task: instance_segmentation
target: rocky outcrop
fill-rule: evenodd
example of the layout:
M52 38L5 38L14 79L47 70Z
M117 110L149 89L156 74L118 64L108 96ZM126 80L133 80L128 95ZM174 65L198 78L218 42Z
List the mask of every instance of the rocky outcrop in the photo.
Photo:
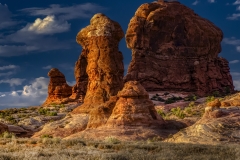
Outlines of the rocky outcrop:
M223 36L222 31L212 23L194 13L194 11L178 2L170 2L158 1L141 5L137 10L134 16L130 21L126 35L127 46L132 50L132 60L129 66L125 81L136 80L140 82L147 91L158 90L168 90L194 92L199 95L202 96L206 95L215 91L223 92L227 91L233 91L233 84L231 75L230 75L228 63L224 58L217 57L221 50L221 43Z
M48 72L48 76L50 77L50 81L48 87L48 96L46 100L43 104L43 106L46 106L55 103L53 104L58 104L65 103L69 100L68 99L72 94L72 87L69 86L66 81L65 77L58 69L54 68Z
M224 107L236 106L240 106L240 93L238 93L233 95L232 94L231 98L227 98L227 99L221 101L221 106Z
M132 126L139 127L139 126L143 127L158 126L159 128L159 124L163 124L164 120L158 115L154 107L154 106L153 102L149 99L149 95L140 83L136 81L130 81L126 83L125 84L123 90L119 91L117 95L119 99L118 99L111 115L108 120L106 125L110 127L121 127Z
M10 131L8 129L8 126L2 123L0 123L0 134L6 131Z
M240 123L239 125L240 117L240 107L235 107L221 108L219 107L219 103L216 103L218 101L215 101L208 106L205 108L205 112L202 118L193 125L185 129L184 129L176 134L171 138L166 140L167 142L186 143L192 143L209 144L213 145L214 144L235 143L239 144L240 142ZM215 103L217 105L217 106L212 105Z
M80 31L77 36L77 43L82 46L82 54L79 60L76 64L75 75L79 79L79 83L77 82L83 89L85 91L84 83L80 84L83 79L85 80L88 79L88 83L87 88L86 95L84 99L84 104L74 110L73 113L88 113L93 109L101 104L106 102L113 96L117 95L118 91L122 89L123 85L123 75L124 71L123 62L123 57L121 53L118 48L119 41L125 36L120 26L117 22L113 21L107 17L103 14L95 14L90 21L90 25ZM84 71L78 72L78 68L80 68L79 70L86 68L86 74Z

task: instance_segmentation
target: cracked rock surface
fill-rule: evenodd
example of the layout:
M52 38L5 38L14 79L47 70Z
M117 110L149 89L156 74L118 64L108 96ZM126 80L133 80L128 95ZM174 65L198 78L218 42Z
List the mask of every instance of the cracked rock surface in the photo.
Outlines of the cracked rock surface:
M221 43L223 36L222 31L211 22L197 15L194 11L178 2L172 2L156 1L152 3L146 3L140 6L131 20L128 26L126 37L127 47L132 50L132 60L129 66L127 75L125 77L124 81L136 80L140 82L147 91L160 91L164 90L169 91L179 91L194 92L200 96L206 96L214 91L225 92L226 90L233 91L233 84L227 60L217 56L221 51Z

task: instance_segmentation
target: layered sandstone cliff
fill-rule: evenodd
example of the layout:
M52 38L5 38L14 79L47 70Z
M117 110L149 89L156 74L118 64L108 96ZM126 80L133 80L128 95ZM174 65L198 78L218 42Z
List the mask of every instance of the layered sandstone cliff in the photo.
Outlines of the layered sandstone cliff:
M43 104L43 106L46 106L55 103L53 104L58 104L65 103L66 99L67 99L71 96L72 92L72 87L67 84L65 77L58 69L54 68L48 72L48 76L50 77L50 81L48 87L48 96L46 100Z
M140 6L137 10L134 16L130 21L126 35L127 46L132 50L132 60L129 66L125 81L135 80L139 81L148 91L155 90L164 90L183 91L194 92L202 97L215 91L225 92L225 90L233 91L233 84L229 69L228 62L223 58L218 57L218 55L221 51L221 43L223 36L222 31L211 22L197 15L194 11L178 2L168 2L158 1L160 2L147 3Z

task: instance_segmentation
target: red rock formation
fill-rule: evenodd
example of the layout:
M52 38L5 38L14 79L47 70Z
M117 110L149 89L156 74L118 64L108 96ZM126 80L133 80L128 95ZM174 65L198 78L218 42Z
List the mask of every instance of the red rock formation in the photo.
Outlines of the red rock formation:
M8 129L8 126L2 123L0 123L0 134L6 131L10 131Z
M136 81L130 81L126 83L125 84L123 90L119 91L117 95L119 98L117 102L109 119L108 120L106 125L112 127L124 127L129 126L140 127L138 126L145 127L156 126L164 123L164 121L157 113L154 107L154 106L153 102L149 99L149 95L140 83Z
M90 25L80 31L77 36L77 43L81 45L83 49L82 55L76 65L77 66L75 70L75 76L80 79L76 82L85 90L84 83L80 84L82 79L80 78L87 79L88 76L88 83L87 90L83 105L75 109L73 113L89 112L90 110L99 105L108 101L111 96L115 96L119 90L121 90L123 86L123 75L124 71L123 62L122 63L123 58L122 54L118 48L119 41L123 38L124 34L120 26L117 22L111 20L103 14L97 14L93 16L90 22ZM86 74L84 71L79 73L78 68L80 68L79 70L86 68Z
M212 23L194 13L194 11L183 5L178 2L166 2L161 1L157 2L149 3L140 6L131 20L126 35L127 46L132 50L132 60L129 66L125 81L135 80L140 81L147 91L154 90L164 90L183 91L194 92L201 96L217 91L223 92L227 89L233 92L233 85L232 78L229 72L228 62L225 59L217 57L221 49L221 43L223 36L221 30Z
M58 70L58 69L54 68L49 71L48 76L50 77L50 81L48 87L48 96L46 100L43 104L43 106L46 106L53 103L58 104L65 103L67 98L68 99L71 96L72 92L72 87L69 86L66 82L65 76Z
M75 64L75 69L74 73L76 81L76 83L73 87L72 90L72 94L70 98L80 102L83 103L84 98L86 93L88 82L88 75L86 71L87 65L87 52L83 52L85 51L84 49Z

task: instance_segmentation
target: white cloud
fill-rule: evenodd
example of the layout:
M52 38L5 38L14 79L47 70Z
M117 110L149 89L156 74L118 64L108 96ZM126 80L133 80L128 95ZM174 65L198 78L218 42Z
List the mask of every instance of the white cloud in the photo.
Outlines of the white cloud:
M68 20L73 19L84 18L88 18L92 16L92 15L101 11L105 9L101 6L91 3L86 3L84 4L80 4L72 6L64 7L60 5L56 4L53 4L48 7L50 8L35 8L37 7L31 8L26 8L19 11L21 11L29 13L33 16L42 16L55 15L59 17L61 19Z
M67 84L70 86L74 86L76 83L76 81L68 82L67 80Z
M237 46L237 51L240 52L240 46Z
M237 77L235 76L240 76L240 73L238 72L231 72L231 75Z
M233 4L234 5L239 5L240 4L240 0L236 0Z
M22 85L22 83L26 80L24 79L17 78L14 78L10 79L0 80L0 84L5 83L9 84L11 86L17 86Z
M19 67L15 65L7 65L9 66L4 66L0 67L1 72L3 70L15 69Z
M209 3L215 3L215 0L208 0Z
M239 63L239 60L233 60L228 63L233 64Z
M233 80L233 85L234 83L235 90L240 90L240 80Z
M35 105L39 105L43 103L47 96L48 91L48 87L49 79L44 77L41 77L37 78L29 85L24 86L22 91L14 91L10 92L0 93L0 99L1 103L0 104L0 108L19 107L26 107Z
M240 13L235 14L237 13L235 13L230 16L226 18L228 19L231 20L238 20L239 16L240 18Z
M235 37L230 37L232 38L224 38L223 41L225 44L234 45L240 45L240 39L236 39Z
M240 10L240 6L238 6L236 10Z
M11 72L0 73L0 77L4 77L9 76L14 74L16 72L9 71Z
M44 69L49 69L54 68L50 65L42 67Z
M196 5L200 2L197 0L193 2L192 5Z
M34 23L28 25L21 30L23 31L27 31L34 32L38 34L49 34L60 33L68 31L70 27L70 24L68 22L64 21L57 20L55 16L48 16L43 19L37 18Z
M226 45L227 44L236 46L236 49L239 53L240 51L240 39L236 39L235 37L230 37L232 38L224 38L223 41Z

